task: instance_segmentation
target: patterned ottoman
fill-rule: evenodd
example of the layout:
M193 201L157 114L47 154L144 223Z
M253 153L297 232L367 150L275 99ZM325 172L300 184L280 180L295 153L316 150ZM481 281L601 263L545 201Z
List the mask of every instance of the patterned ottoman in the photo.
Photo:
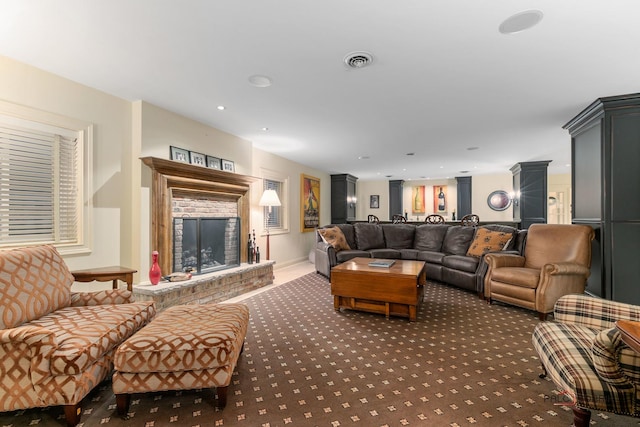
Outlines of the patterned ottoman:
M226 406L227 389L243 346L249 319L249 310L246 304L230 304L183 305L171 307L160 313L148 324L127 340L117 349L114 358L113 390L116 396L117 409L120 415L125 415L128 411L130 400L130 394L168 390L182 390L217 387L218 408L222 409Z

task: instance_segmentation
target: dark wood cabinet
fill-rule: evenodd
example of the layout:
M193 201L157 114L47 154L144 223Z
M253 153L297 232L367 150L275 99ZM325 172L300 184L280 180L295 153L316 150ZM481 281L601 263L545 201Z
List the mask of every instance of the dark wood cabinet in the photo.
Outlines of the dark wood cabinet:
M636 280L640 275L640 265L638 258L640 247L640 173L638 166L640 159L640 94L598 98L563 127L571 134L572 158L572 222L591 225L597 234L592 246L592 267L587 286L587 293L608 299L640 305L640 294L637 290Z
M356 187L357 177L347 174L338 174L336 175L331 175L331 224L338 224L345 223L356 220Z

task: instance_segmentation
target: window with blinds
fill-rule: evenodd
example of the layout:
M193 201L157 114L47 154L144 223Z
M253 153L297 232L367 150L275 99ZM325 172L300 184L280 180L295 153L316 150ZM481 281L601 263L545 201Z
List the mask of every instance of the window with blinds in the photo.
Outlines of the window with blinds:
M76 245L81 243L82 235L82 144L83 132L12 117L0 116L0 245L4 248L32 244Z
M269 207L264 207L263 218L264 216L264 227L272 230L275 229L284 229L282 210L283 206L272 206L270 215L269 213ZM283 183L279 181L265 178L263 180L264 186L263 190L275 190L282 204L284 204L283 189Z

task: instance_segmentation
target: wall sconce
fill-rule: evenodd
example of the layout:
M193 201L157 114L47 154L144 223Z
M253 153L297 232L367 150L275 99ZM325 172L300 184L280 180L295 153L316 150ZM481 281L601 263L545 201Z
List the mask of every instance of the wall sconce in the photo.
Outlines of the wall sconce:
M357 199L354 195L353 197L347 197L347 202L350 206L351 208L355 207L355 206Z
M509 195L512 201L514 206L519 206L519 201L521 196L521 192L519 191L517 192L510 192Z

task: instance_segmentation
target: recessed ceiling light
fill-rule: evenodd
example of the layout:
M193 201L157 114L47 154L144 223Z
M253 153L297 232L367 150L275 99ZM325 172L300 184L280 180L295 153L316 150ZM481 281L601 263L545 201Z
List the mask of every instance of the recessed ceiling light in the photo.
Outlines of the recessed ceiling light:
M468 147L467 150L470 151L478 150L480 148L478 147Z
M413 156L416 154L412 152L405 154L408 156Z
M216 109L221 110L225 110L225 106L221 105L220 105L216 107L218 108Z
M370 156L360 156L359 155L358 160L365 160L370 158Z
M255 86L256 87L268 87L272 85L272 80L268 76L260 75L253 75L248 78L248 79L251 85Z
M270 129L268 127L264 127L260 129L263 131L267 131Z
M469 171L467 170L461 170L460 173L465 174L469 173Z
M499 27L499 32L503 34L514 34L531 28L538 24L543 19L543 13L538 10L527 10L511 16L501 23Z
M389 178L393 176L394 175L385 175L385 177Z

